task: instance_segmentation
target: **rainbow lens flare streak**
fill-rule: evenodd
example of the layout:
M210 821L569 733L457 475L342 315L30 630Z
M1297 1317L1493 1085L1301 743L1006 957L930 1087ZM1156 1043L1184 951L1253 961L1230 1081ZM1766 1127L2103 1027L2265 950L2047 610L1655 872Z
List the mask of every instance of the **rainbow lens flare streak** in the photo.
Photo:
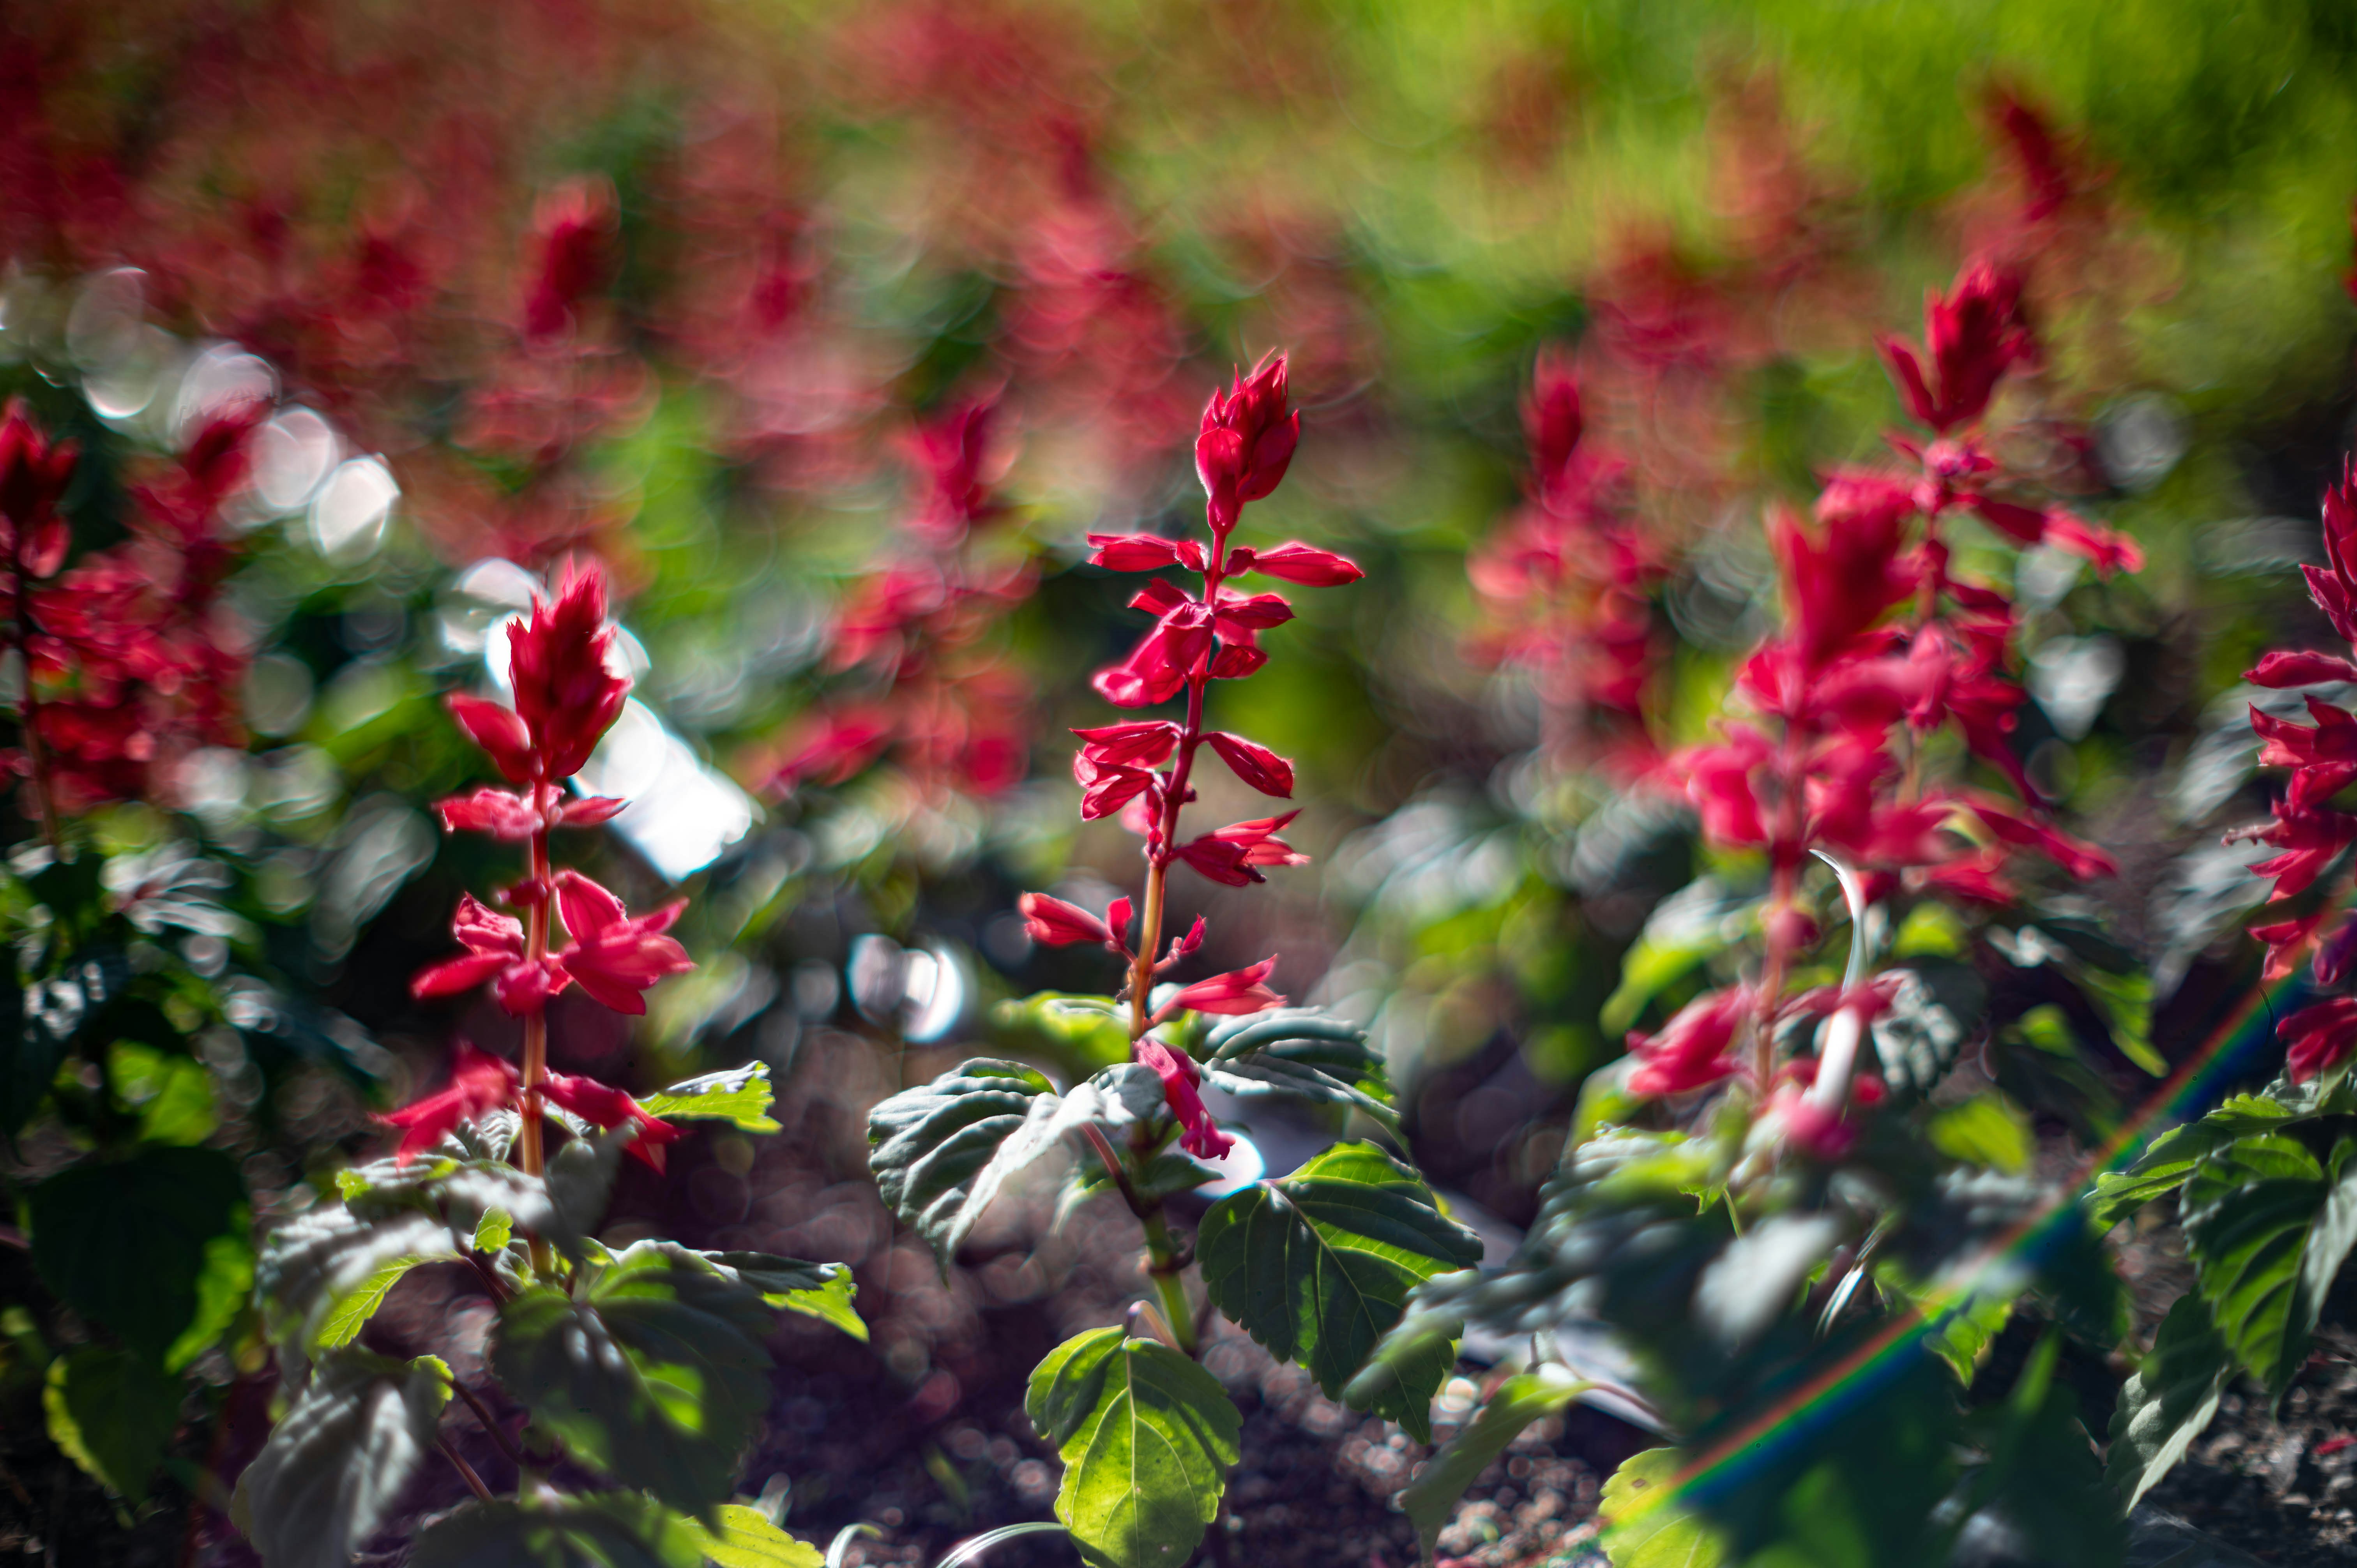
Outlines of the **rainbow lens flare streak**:
M1695 1455L1668 1484L1639 1496L1620 1518L1627 1521L1681 1497L1703 1508L1742 1485L1771 1456L1811 1441L1911 1369L1931 1339L1981 1296L2034 1271L2038 1259L2061 1241L2079 1199L2103 1174L2126 1168L2160 1133L2205 1113L2222 1097L2220 1091L2263 1047L2281 1013L2304 999L2309 982L2298 972L2270 987L2255 988L2221 1022L2205 1041L2106 1142L2091 1154L2076 1182L1992 1240L1979 1258L1926 1300L1895 1317L1850 1354L1822 1369L1754 1419Z

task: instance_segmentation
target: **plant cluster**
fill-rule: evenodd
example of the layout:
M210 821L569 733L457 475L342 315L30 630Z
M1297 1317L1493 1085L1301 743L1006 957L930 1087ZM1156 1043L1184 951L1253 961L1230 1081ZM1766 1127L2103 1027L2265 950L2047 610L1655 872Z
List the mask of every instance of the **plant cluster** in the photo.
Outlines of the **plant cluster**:
M778 1310L805 1313L864 1338L848 1269L752 1252L698 1251L654 1239L611 1250L595 1237L623 1152L661 1171L678 1119L717 1118L751 1131L774 1131L766 1065L679 1083L640 1102L612 1085L548 1069L547 1003L571 984L619 1013L643 1013L647 988L692 966L668 929L682 906L632 918L615 896L576 870L552 866L551 831L602 823L626 803L565 792L621 708L630 682L618 671L601 571L569 571L554 596L509 629L511 703L454 693L449 710L509 783L440 802L445 825L527 845L525 875L498 896L522 920L463 897L453 929L468 954L431 967L413 982L419 996L446 996L485 984L523 1026L522 1068L461 1042L447 1087L381 1119L403 1134L393 1156L337 1173L337 1197L275 1230L263 1248L255 1287L282 1373L283 1415L239 1481L234 1515L268 1564L341 1564L379 1529L418 1466L437 1451L478 1498L417 1534L417 1562L816 1563L817 1557L756 1508L730 1503L739 1458L767 1402L765 1336ZM359 1344L371 1316L409 1272L432 1265L469 1268L499 1309L484 1356L500 1412L435 1355L391 1359ZM441 1434L455 1395L507 1462L506 1498ZM586 1494L554 1481L560 1466L608 1483ZM549 1153L551 1121L566 1140Z

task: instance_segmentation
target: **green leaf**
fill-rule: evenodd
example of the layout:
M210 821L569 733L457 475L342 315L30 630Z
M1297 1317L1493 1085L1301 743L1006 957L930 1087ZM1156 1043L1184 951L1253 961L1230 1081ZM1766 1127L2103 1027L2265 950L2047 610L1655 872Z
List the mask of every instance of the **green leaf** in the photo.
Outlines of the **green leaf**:
M1969 1481L1967 1513L1986 1509L2036 1544L2040 1557L2079 1568L2120 1568L2126 1543L2121 1517L2106 1505L2099 1466L2078 1413L2077 1395L2052 1378L2061 1337L2050 1330L2037 1347L2004 1405L1974 1412L1967 1427L1988 1460Z
M1118 1326L1082 1334L1054 1349L1032 1373L1025 1410L1040 1435L1059 1451L1066 1468L1054 1509L1091 1564L1119 1568L1179 1568L1216 1514L1228 1470L1240 1459L1241 1417L1215 1378L1194 1361L1156 1341L1126 1338Z
M243 1230L243 1190L237 1165L228 1155L210 1148L148 1147L120 1162L84 1162L29 1188L26 1201L34 1265L51 1290L84 1316L108 1327L135 1349L158 1359L197 1319L211 1239Z
M227 1334L250 1302L257 1266L253 1244L242 1227L207 1240L197 1282L197 1310L187 1328L166 1348L161 1361L167 1371L181 1371Z
M495 1208L486 1210L477 1224L472 1240L473 1248L476 1251L494 1254L503 1251L508 1245L513 1234L513 1216Z
M203 1065L188 1057L134 1043L117 1042L107 1051L107 1077L115 1092L139 1117L141 1137L149 1143L187 1145L201 1144L217 1127L211 1077Z
M529 1288L503 1303L488 1360L493 1373L582 1461L610 1476L630 1478L673 1508L698 1512L729 1497L740 1456L768 1403L770 1359L762 1342L772 1322L760 1293L694 1252L670 1242L635 1243L599 1270L581 1299L547 1287Z
M1420 1475L1400 1495L1400 1504L1417 1529L1427 1560L1435 1553L1436 1542L1465 1492L1521 1433L1535 1422L1561 1411L1590 1385L1551 1364L1505 1380L1491 1396L1474 1420L1434 1455Z
M436 1435L439 1416L450 1394L446 1371L430 1357L405 1364L348 1348L325 1358L237 1484L232 1514L269 1568L347 1568L351 1552L381 1527Z
M2273 1133L2248 1136L2203 1156L2187 1183L2182 1201L2184 1230L2201 1295L2241 1364L2266 1385L2271 1400L2280 1400L2303 1362L2323 1299L2357 1236L2357 1143L2344 1137L2335 1145L2329 1166L2296 1137Z
M364 1203L361 1207L323 1205L297 1217L267 1238L254 1275L267 1334L285 1351L298 1357L326 1341L332 1320L348 1344L400 1276L421 1262L462 1256L447 1223L436 1214L404 1208L382 1211ZM346 1302L371 1291L375 1294L347 1310Z
M1684 1509L1672 1487L1682 1463L1678 1449L1658 1448L1641 1452L1623 1463L1605 1484L1599 1502L1600 1541L1613 1568L1717 1568L1732 1561L1722 1536L1702 1517Z
M334 1349L350 1344L400 1280L420 1264L444 1260L440 1258L404 1254L380 1264L350 1290L340 1294L332 1303L311 1342L313 1349Z
M2189 1294L2176 1301L2156 1334L2153 1346L2122 1390L2112 1422L2104 1477L2123 1516L2178 1463L2217 1412L2222 1395L2235 1371L2235 1359L2198 1294Z
M1924 1129L1932 1146L1953 1160L2016 1174L2027 1168L2034 1150L2034 1134L2027 1117L1995 1092L1933 1109Z
M990 1014L992 1043L996 1048L1041 1056L1079 1075L1130 1059L1130 1035L1125 1011L1105 997L1048 992L996 1003Z
M1046 1153L1046 1130L1062 1106L1046 1077L1017 1063L978 1058L966 1061L929 1084L898 1093L876 1106L869 1115L870 1166L887 1205L930 1244L944 1262L981 1212L975 1197L985 1201L1007 1172L1004 1165L992 1168L1004 1144L1024 1133L1017 1149Z
M1205 1081L1246 1100L1275 1097L1338 1105L1364 1113L1394 1137L1400 1136L1400 1124L1382 1058L1364 1045L1361 1031L1352 1029L1343 1037L1304 1035L1292 1030L1244 1054L1211 1061L1203 1069Z
M1206 1032L1201 1047L1210 1060L1225 1061L1236 1059L1289 1042L1363 1045L1366 1029L1313 1008L1274 1008L1253 1014L1216 1018Z
M1615 1039L1626 1032L1652 998L1701 963L1741 940L1756 921L1760 900L1729 894L1714 877L1699 877L1656 907L1623 958L1620 983L1598 1013L1598 1027Z
M418 1534L410 1561L414 1568L702 1568L708 1534L689 1520L637 1493L606 1493L577 1497L544 1496L528 1504L504 1501L470 1503L450 1512Z
M1341 1397L1349 1385L1354 1405L1399 1423L1420 1442L1430 1441L1429 1402L1453 1363L1453 1355L1429 1355L1363 1387L1351 1384L1379 1341L1399 1320L1407 1293L1433 1275L1479 1263L1482 1249L1478 1237L1442 1216L1430 1192L1412 1172L1370 1144L1338 1144L1315 1157L1290 1176L1243 1187L1214 1203L1200 1228L1198 1251L1211 1300L1274 1355L1308 1369L1329 1397Z
M717 1530L688 1521L698 1536L698 1546L705 1558L720 1568L824 1568L824 1558L817 1548L791 1536L754 1508L732 1504L717 1509Z
M698 1255L761 1294L767 1305L820 1318L864 1343L869 1338L868 1328L854 1308L856 1286L850 1265L840 1263L814 1263L749 1251L706 1251Z
M2267 1131L2290 1114L2283 1106L2263 1096L2237 1095L2198 1121L2174 1128L2154 1140L2126 1171L2101 1173L2086 1202L2095 1227L2106 1230L2149 1201L2181 1187L2203 1155L2247 1134Z
M136 1352L94 1346L81 1347L49 1363L43 1400L48 1434L62 1452L114 1492L136 1502L145 1498L148 1479L163 1459L178 1424L185 1384Z
M661 1119L725 1119L748 1133L776 1133L781 1126L768 1114L773 1103L768 1062L755 1061L740 1067L692 1079L646 1097L640 1103L648 1113Z

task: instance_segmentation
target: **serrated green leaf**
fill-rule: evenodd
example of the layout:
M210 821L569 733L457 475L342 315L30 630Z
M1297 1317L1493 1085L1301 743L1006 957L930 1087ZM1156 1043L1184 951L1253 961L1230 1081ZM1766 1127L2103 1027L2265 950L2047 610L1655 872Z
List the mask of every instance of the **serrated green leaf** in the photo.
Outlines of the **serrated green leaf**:
M698 1547L706 1560L721 1568L824 1568L824 1558L816 1547L793 1538L754 1508L732 1504L716 1509L716 1529L688 1521L698 1536Z
M2328 1164L2293 1136L2270 1133L2243 1138L2203 1156L2188 1180L2182 1200L2185 1233L2200 1294L2240 1363L2267 1386L2271 1400L2280 1400L2302 1364L2325 1295L2357 1236L2357 1143L2341 1139Z
M863 1343L868 1339L868 1329L853 1306L857 1288L850 1266L843 1263L813 1263L751 1251L708 1251L698 1254L759 1293L769 1306L792 1311L826 1321Z
M1114 1568L1174 1568L1186 1561L1216 1514L1228 1471L1240 1458L1241 1417L1216 1379L1191 1359L1155 1341L1126 1338L1118 1326L1081 1334L1050 1352L1031 1375L1025 1408L1036 1430L1059 1451L1066 1468L1054 1509L1089 1563Z
M1317 1043L1363 1046L1366 1030L1361 1026L1313 1008L1275 1008L1254 1014L1222 1017L1212 1021L1202 1040L1202 1050L1208 1060L1223 1061L1234 1059L1288 1042Z
M701 1568L706 1534L690 1520L638 1493L606 1493L579 1497L544 1497L528 1504L504 1501L470 1503L452 1511L419 1533L410 1560L414 1568Z
M2284 1107L2263 1096L2237 1095L2197 1121L2172 1129L2155 1139L2126 1171L2099 1174L2093 1189L2085 1201L2095 1227L2106 1230L2149 1201L2181 1187L2203 1155L2248 1134L2265 1132L2289 1115Z
M2233 1354L2212 1325L2208 1310L2197 1294L2188 1294L2174 1304L2157 1332L2152 1348L2123 1388L2113 1416L2104 1479L2123 1516L2175 1466L2214 1417L2222 1393L2236 1370Z
M1046 1153L1046 1130L1062 1106L1046 1077L1020 1064L976 1058L926 1085L894 1095L875 1107L869 1116L870 1167L886 1203L930 1244L944 1262L981 1211L974 1203L987 1174L991 1191L1006 1176L1006 1166L991 1169L1004 1144L1026 1133L1017 1149Z
M320 1206L281 1227L266 1240L254 1276L267 1335L297 1360L318 1343L348 1297L371 1286L386 1269L396 1269L393 1281L419 1262L462 1256L447 1225L436 1215L404 1208L374 1213L348 1207ZM384 1280L375 1299L349 1326L354 1335L393 1282Z
M762 1343L771 1322L760 1293L696 1253L669 1242L636 1243L601 1269L580 1300L548 1287L529 1288L502 1304L488 1361L494 1373L577 1458L608 1475L632 1479L671 1507L698 1512L730 1496L739 1458L768 1403L770 1359Z
M1614 1568L1718 1568L1733 1561L1722 1536L1705 1518L1687 1510L1671 1489L1682 1464L1680 1453L1672 1447L1641 1451L1623 1463L1605 1484L1598 1505L1601 1543Z
M339 1349L354 1340L393 1289L413 1268L442 1258L404 1254L380 1264L350 1289L336 1296L312 1339L313 1349Z
M1248 1054L1209 1064L1203 1069L1204 1080L1244 1100L1275 1097L1340 1105L1364 1113L1396 1138L1401 1128L1381 1058L1361 1043L1343 1039L1289 1037L1266 1044Z
M1478 1236L1448 1219L1420 1179L1372 1144L1337 1144L1281 1180L1254 1183L1220 1199L1206 1215L1197 1239L1204 1280L1212 1302L1278 1359L1296 1360L1312 1373L1329 1398L1351 1390L1353 1404L1399 1423L1419 1441L1429 1442L1429 1404L1453 1358L1428 1356L1362 1388L1352 1384L1380 1339L1399 1321L1407 1293L1435 1274L1478 1264L1482 1253Z
M178 1424L185 1383L134 1351L84 1345L51 1361L42 1398L48 1434L63 1453L113 1491L135 1502L145 1498L148 1480L163 1459Z
M640 1103L648 1113L661 1119L714 1119L729 1121L743 1131L763 1133L780 1132L780 1124L768 1114L774 1102L768 1062L755 1061L743 1066L683 1081L642 1099Z
M111 1329L134 1348L158 1359L197 1319L210 1240L242 1230L243 1190L237 1165L229 1155L210 1148L148 1147L122 1161L83 1163L30 1187L25 1205L30 1220L32 1262L49 1288L79 1312Z
M1400 1504L1417 1530L1427 1559L1434 1554L1437 1540L1468 1488L1523 1431L1537 1421L1560 1412L1590 1385L1553 1364L1509 1378L1493 1391L1473 1421L1435 1454L1416 1479L1400 1493Z
M436 1424L450 1393L445 1375L427 1359L405 1365L346 1349L325 1358L238 1483L232 1514L269 1568L348 1568L351 1552L379 1529L436 1436Z

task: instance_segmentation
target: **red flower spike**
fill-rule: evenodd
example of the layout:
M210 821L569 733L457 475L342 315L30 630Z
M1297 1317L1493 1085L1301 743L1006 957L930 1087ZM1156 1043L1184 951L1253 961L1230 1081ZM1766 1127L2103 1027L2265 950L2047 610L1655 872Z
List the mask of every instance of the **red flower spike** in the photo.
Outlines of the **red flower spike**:
M489 755L502 775L516 784L533 779L533 743L523 721L513 711L493 701L454 693L445 698L446 706L468 736Z
M553 1103L604 1131L630 1122L636 1124L638 1135L628 1144L629 1153L660 1173L664 1167L665 1146L681 1139L683 1130L645 1112L630 1094L587 1077L551 1072L543 1080L538 1090Z
M533 215L538 269L523 308L525 336L537 339L558 336L571 326L576 307L603 281L608 270L608 237L615 222L611 189L588 179L572 181L542 198Z
M586 827L602 824L609 821L624 808L627 802L619 799L605 797L579 797L563 802L557 809L560 814L560 825L570 827Z
M1878 340L1889 369L1913 417L1940 434L1975 420L1986 411L1996 382L2012 365L2034 360L2036 348L2020 313L2020 278L1983 261L1967 268L1947 296L1927 292L1925 331L1930 376L1911 347L1893 337Z
M1912 512L1912 504L1881 497L1874 505L1850 510L1819 506L1824 532L1822 541L1809 533L1789 511L1780 509L1770 520L1771 542L1782 563L1787 596L1795 626L1791 639L1807 670L1813 671L1844 651L1884 613L1916 592L1918 573L1900 554L1905 522Z
M1629 1054L1639 1061L1626 1080L1631 1092L1646 1095L1675 1094L1704 1087L1732 1075L1738 1068L1728 1053L1741 1023L1752 1005L1752 993L1741 987L1706 994L1686 1004L1654 1036L1633 1032L1628 1036Z
M1099 671L1092 680L1092 687L1117 707L1141 708L1172 699L1184 687L1187 677L1210 650L1213 637L1211 611L1200 604L1187 600L1165 615L1123 663Z
M2268 925L2250 928L2247 934L2266 945L2267 950L2263 979L2269 983L2286 977L2296 969L2308 950L2315 945L2318 930L2331 910L2320 909L2309 916Z
M434 803L447 832L477 832L500 840L527 841L546 825L542 813L523 795L487 788Z
M515 709L535 743L543 779L555 782L580 771L601 736L619 714L631 682L608 668L614 635L607 621L606 586L602 571L594 566L569 572L554 604L535 598L531 619L510 627Z
M2284 852L2250 867L2253 874L2276 881L2270 901L2294 897L2310 886L2357 833L2357 818L2343 812L2313 809L2295 800L2274 801L2271 809L2276 821L2268 826L2233 831L2224 835L2223 843L2249 840L2269 844Z
M1243 505L1271 494L1283 478L1299 441L1300 416L1287 408L1287 361L1282 353L1272 353L1258 363L1251 374L1235 378L1227 395L1214 392L1203 413L1195 449L1198 476L1207 494L1209 524L1222 542L1234 527Z
M1290 542L1264 551L1238 545L1231 551L1225 574L1231 576L1257 573L1305 586L1324 587L1343 585L1361 579L1365 573L1348 558L1297 542Z
M1027 932L1034 941L1049 946L1091 945L1103 946L1116 951L1125 950L1110 921L1101 919L1077 906L1041 893L1025 893L1017 899L1017 908L1025 921ZM1122 908L1122 928L1126 928L1128 910Z
M642 993L663 978L695 967L678 940L664 934L684 908L684 899L637 919L628 917L619 899L590 879L569 868L555 875L555 892L565 927L574 940L559 956L566 973L588 994L616 1011L636 1015L647 1011Z
M463 895L453 918L453 933L469 954L421 970L412 982L413 995L421 999L456 994L491 981L499 1004L511 1015L523 1016L539 1011L568 983L567 971L558 957L528 961L523 927L516 918L492 911L468 894Z
M1203 737L1241 780L1265 795L1288 799L1294 790L1295 776L1291 763L1263 746L1226 732L1211 732Z
M2293 1082L2303 1083L2342 1064L2357 1047L2357 998L2338 997L2306 1007L2287 1016L2278 1026L2277 1035L2288 1044L2287 1069Z
M1116 535L1090 533L1086 540L1096 550L1092 564L1114 571L1150 571L1179 565L1181 559L1179 542L1158 535Z
M1169 721L1143 721L1071 731L1084 742L1081 755L1095 764L1149 768L1157 766L1170 757L1182 734L1180 725Z
M1221 1133L1202 1104L1198 1092L1199 1069L1192 1060L1150 1038L1141 1038L1133 1045L1135 1058L1152 1069L1163 1081L1167 1102L1183 1130L1179 1146L1188 1154L1208 1161L1222 1158L1232 1149L1234 1140Z
M2089 881L2118 875L2118 865L2102 850L2029 820L1989 800L1976 798L1966 802L1999 841L2014 847L2034 849L2053 861L2075 880Z
M1523 422L1538 497L1543 503L1555 504L1566 498L1576 488L1571 467L1585 428L1580 393L1568 355L1558 349L1543 350L1535 366L1532 389L1523 403Z
M1231 886L1242 886L1264 881L1260 867L1305 865L1309 860L1275 835L1298 815L1297 810L1272 818L1253 820L1226 826L1178 847L1174 854L1208 879Z
M1198 916L1185 936L1172 940L1166 956L1156 965L1157 969L1166 968L1190 955L1200 949L1206 931L1205 917Z
M512 1101L520 1079L515 1068L462 1040L457 1046L451 1079L442 1090L393 1112L375 1116L374 1121L404 1130L394 1158L397 1167L404 1167L461 1123L476 1119Z
M79 457L73 442L51 443L33 419L25 399L11 399L0 422L0 547L5 547L17 570L33 578L51 577L62 565L70 544L70 531L55 508L70 480Z
M1265 984L1278 959L1274 955L1244 969L1222 974L1185 986L1157 1012L1156 1022L1164 1021L1185 1009L1217 1015L1244 1015L1282 1005L1286 999Z
M1083 790L1080 814L1083 821L1095 821L1117 812L1131 800L1158 791L1158 776L1148 769L1093 762L1084 751L1074 757L1072 773Z
M2242 680L2271 690L2336 682L2357 682L2357 664L2342 658L2319 652L2301 650L2276 650L2268 652L2255 668L2243 673Z

